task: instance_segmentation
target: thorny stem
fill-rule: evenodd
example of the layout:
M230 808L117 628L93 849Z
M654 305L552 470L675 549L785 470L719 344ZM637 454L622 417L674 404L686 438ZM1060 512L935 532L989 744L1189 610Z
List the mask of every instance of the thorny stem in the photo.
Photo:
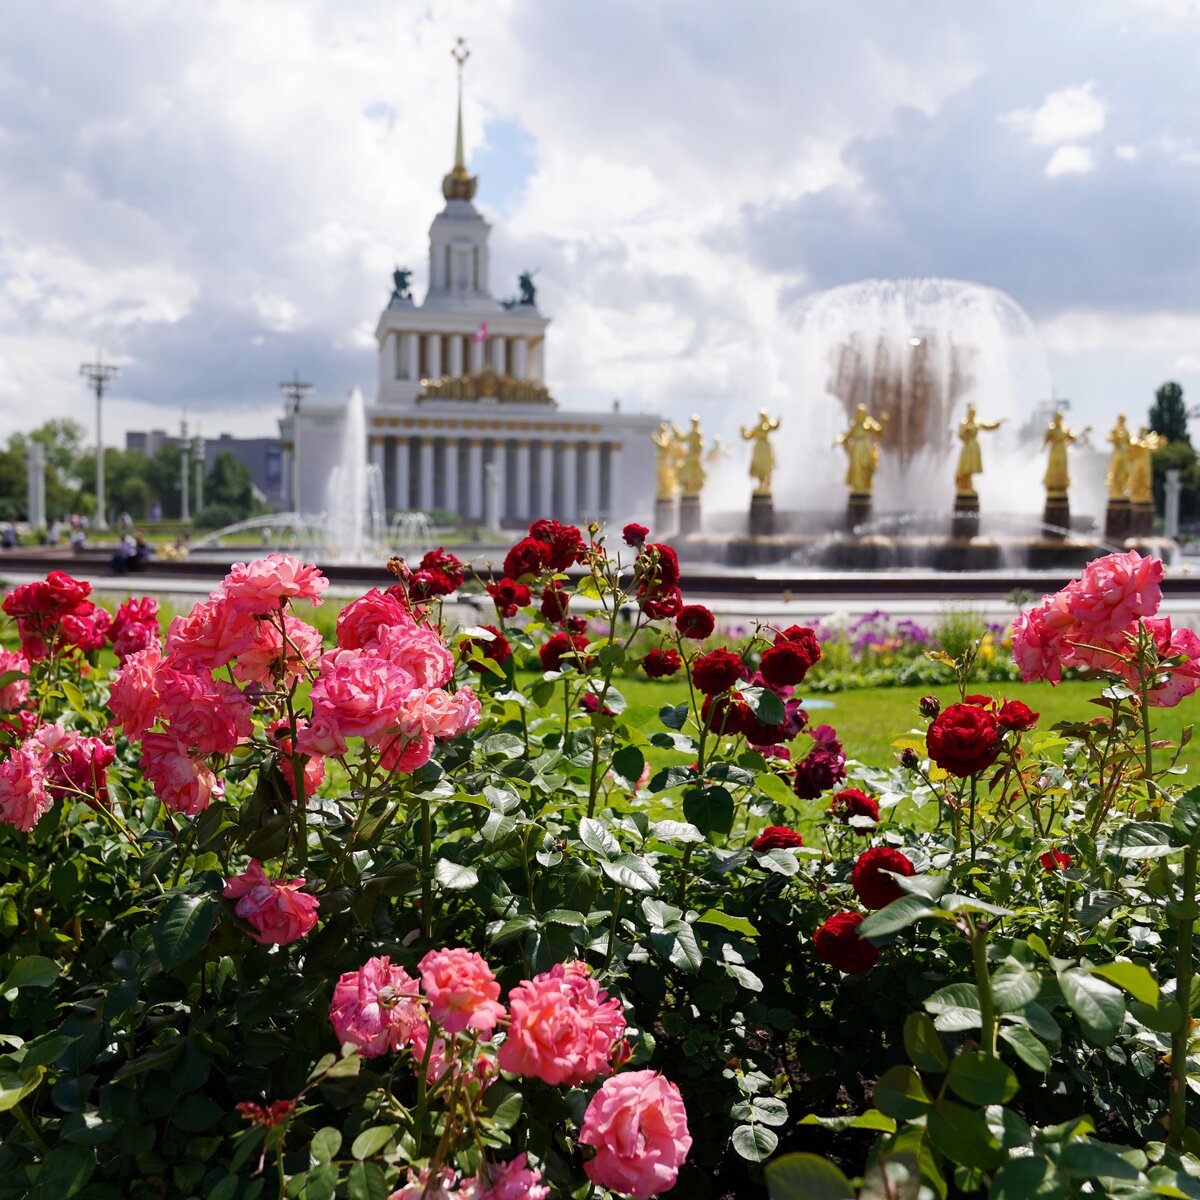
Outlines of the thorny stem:
M1167 1145L1177 1149L1181 1147L1186 1127L1188 1080L1188 1050L1191 1034L1191 992L1194 972L1193 941L1198 849L1190 845L1184 852L1180 900L1181 914L1178 920L1177 949L1176 999L1182 1010L1178 1025L1171 1035L1171 1079L1169 1097Z
M970 939L976 980L980 1001L981 1031L981 1046L985 1055L996 1058L996 1042L997 1026L995 1008L987 962L987 936L986 925L982 922L977 926L968 914L965 918Z

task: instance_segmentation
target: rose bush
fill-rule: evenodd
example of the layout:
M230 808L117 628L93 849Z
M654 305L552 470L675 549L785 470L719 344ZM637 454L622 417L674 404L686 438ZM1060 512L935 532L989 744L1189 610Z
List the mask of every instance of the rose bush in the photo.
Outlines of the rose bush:
M0 970L8 1017L0 1066L0 1197L496 1197L852 1195L851 1176L870 1194L1195 1195L1192 1000L1200 805L1151 719L1196 690L1200 641L1158 614L1158 570L1137 555L1110 556L1016 624L1014 656L1028 677L1091 673L1100 706L1052 730L1014 692L979 694L977 665L986 633L934 665L957 681L956 703L923 702L891 765L851 762L833 725L810 726L801 698L831 646L814 629L759 625L716 647L708 609L686 602L677 554L635 525L611 548L600 532L538 520L488 579L474 580L450 553L434 550L342 609L330 643L308 618L326 590L319 570L283 555L235 567L212 596L162 630L152 601L128 601L111 619L82 583L58 572L5 598L13 625L0 667ZM441 602L458 588L486 589L487 625L449 628ZM632 671L670 680L672 704L630 705L619 684Z

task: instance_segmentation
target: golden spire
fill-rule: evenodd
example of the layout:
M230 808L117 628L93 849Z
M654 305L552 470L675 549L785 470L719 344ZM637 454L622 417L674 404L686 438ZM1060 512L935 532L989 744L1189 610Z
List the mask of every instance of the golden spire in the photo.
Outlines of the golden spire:
M458 98L454 165L450 173L443 178L443 194L446 200L472 200L477 186L477 178L469 175L466 167L465 160L462 121L462 91L463 69L470 53L463 38L459 37L451 51L451 55L457 65L458 83Z

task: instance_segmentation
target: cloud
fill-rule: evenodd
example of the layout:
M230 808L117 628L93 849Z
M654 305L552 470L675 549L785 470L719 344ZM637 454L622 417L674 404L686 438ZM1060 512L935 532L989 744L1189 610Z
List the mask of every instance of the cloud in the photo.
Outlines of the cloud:
M1062 145L1057 148L1045 167L1045 175L1049 178L1055 178L1063 175L1088 173L1095 169L1095 162L1090 148L1076 145Z
M999 120L1024 132L1035 145L1056 145L1081 139L1100 132L1105 127L1106 105L1094 94L1095 82L1090 81L1080 86L1065 88L1049 93L1037 109L1019 109L1001 115Z

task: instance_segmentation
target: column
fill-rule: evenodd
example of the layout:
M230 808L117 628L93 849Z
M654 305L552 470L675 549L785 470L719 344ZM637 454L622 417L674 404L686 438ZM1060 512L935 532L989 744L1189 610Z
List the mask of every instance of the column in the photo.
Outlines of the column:
M471 374L476 374L483 370L484 362L485 343L479 340L472 334L469 345L469 369Z
M600 509L600 442L588 442L584 453L585 467L585 507L581 517L587 520L598 520L601 514Z
M530 344L528 352L529 364L528 378L539 383L544 382L545 338L538 338Z
M402 335L405 341L404 352L405 373L403 377L410 380L419 380L419 348L418 335L414 333L406 333Z
M444 448L444 507L455 513L462 513L459 497L459 440L456 436L445 439Z
M491 338L491 366L498 374L505 375L506 367L506 338L498 336Z
M623 444L619 443L610 443L609 497L607 499L607 516L611 522L619 513L623 514L629 511L626 507L622 487Z
M552 517L554 512L553 492L554 470L554 442L544 441L540 444L539 457L539 499L540 511L535 515L539 517Z
M394 440L393 450L394 458L394 484L393 505L397 510L406 511L411 509L409 459L409 436L400 436Z
M513 367L512 374L514 378L523 380L528 378L529 363L528 358L528 342L526 338L521 337L512 339L512 349Z
M426 344L426 363L428 377L434 379L441 377L442 373L441 354L441 335L435 333L425 334Z
M422 511L428 512L435 507L434 492L434 447L433 438L424 437L420 439L419 490L419 499L418 508Z
M377 435L372 435L369 439L369 460L371 465L377 468L382 479L384 468L384 437Z
M523 521L531 520L531 474L530 470L531 462L530 443L526 440L517 440L516 445L516 516Z
M577 514L577 477L579 465L576 442L565 440L562 444L562 514L556 518L565 523L575 522Z
M389 331L386 335L384 351L385 379L400 379L402 372L401 343L401 335L395 331Z
M467 510L466 517L471 521L481 520L483 505L483 470L482 439L473 438L468 441L467 472Z
M451 335L449 342L449 355L448 374L455 377L463 376L464 356L463 335Z

